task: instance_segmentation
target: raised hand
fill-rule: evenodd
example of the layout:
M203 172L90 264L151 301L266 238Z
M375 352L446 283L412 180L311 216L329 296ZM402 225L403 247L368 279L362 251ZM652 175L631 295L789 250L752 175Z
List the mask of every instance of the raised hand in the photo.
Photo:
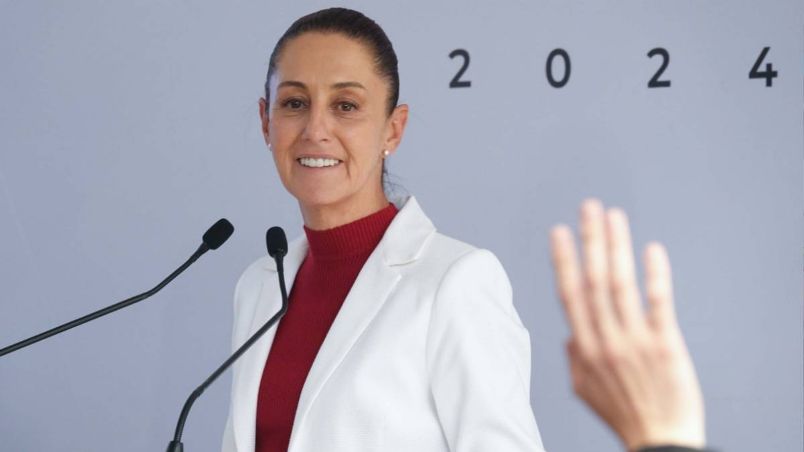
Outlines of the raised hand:
M571 330L567 348L574 391L584 401L616 432L628 450L660 445L703 447L705 442L703 401L696 373L675 316L670 265L664 246L656 242L649 243L644 251L645 285L648 304L644 310L637 281L627 217L622 210L615 208L605 211L599 200L589 199L582 203L580 230L582 242L583 263L578 257L572 232L566 225L557 225L551 231L552 256L558 294L563 304Z

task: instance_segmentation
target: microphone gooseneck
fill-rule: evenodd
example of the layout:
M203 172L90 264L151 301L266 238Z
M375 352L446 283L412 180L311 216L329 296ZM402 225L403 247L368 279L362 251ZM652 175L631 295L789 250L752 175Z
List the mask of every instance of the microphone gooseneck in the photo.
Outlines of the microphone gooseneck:
M272 227L266 233L266 244L269 255L275 259L282 301L281 309L274 315L250 337L199 386L190 394L183 407L176 428L173 440L168 444L167 452L183 452L184 450L181 440L185 423L192 405L211 384L229 367L238 359L272 327L285 313L288 307L288 300L284 276L283 260L288 248L285 233L280 227Z
M220 219L206 231L203 237L203 242L188 260L155 287L145 292L56 327L4 348L0 349L0 357L85 323L116 311L148 298L157 293L210 249L216 249L224 243L232 234L234 229L231 223L225 219Z

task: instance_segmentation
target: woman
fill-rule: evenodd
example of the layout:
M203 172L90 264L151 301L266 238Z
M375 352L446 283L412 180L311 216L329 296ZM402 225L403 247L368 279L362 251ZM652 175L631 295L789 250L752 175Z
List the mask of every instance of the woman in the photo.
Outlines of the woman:
M513 306L510 283L495 255L438 233L413 196L390 203L383 190L384 161L396 151L404 133L409 107L397 104L399 88L397 61L391 43L378 25L358 12L332 7L298 19L279 40L270 58L264 98L258 102L262 131L284 187L298 200L306 234L291 243L285 261L285 277L290 289L289 309L275 330L270 331L235 365L230 412L223 440L223 451L445 451L543 451L543 447L530 405L530 338ZM241 277L236 287L233 345L238 346L278 310L281 303L275 265L266 256L250 266Z
M529 400L530 374L530 338L514 308L507 275L493 254L439 234L413 197L388 202L382 186L384 160L396 151L405 129L409 107L397 104L399 86L396 57L387 37L375 22L354 11L332 8L298 19L278 42L270 60L264 100L260 100L261 127L284 187L298 200L306 234L290 244L284 267L290 291L289 309L275 330L270 331L235 365L231 408L222 449L226 451L453 451L474 450L543 451ZM233 342L238 345L280 308L280 295L273 263L267 257L254 263L243 274L236 288Z

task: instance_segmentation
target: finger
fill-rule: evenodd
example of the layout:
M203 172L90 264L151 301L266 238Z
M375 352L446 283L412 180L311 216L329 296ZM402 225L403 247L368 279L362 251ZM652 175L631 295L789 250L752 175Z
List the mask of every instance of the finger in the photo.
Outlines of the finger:
M578 342L571 339L566 342L565 347L567 357L569 365L570 374L572 379L572 383L573 391L579 396L583 397L585 394L585 384L586 382L584 370L585 366L581 361L581 354Z
M644 263L646 271L646 291L650 308L648 317L652 326L658 331L669 331L677 327L673 298L671 267L664 246L657 242L651 242L646 246L644 256Z
M637 284L631 237L627 217L624 211L618 208L612 208L606 213L607 226L606 230L609 254L610 284L614 307L619 319L626 328L639 328L643 326L644 320Z
M583 289L580 268L574 241L571 230L565 225L558 225L551 230L550 238L551 246L551 253L557 291L573 334L581 343L587 343L591 330Z
M597 199L588 199L582 204L581 215L581 235L583 240L584 260L584 281L587 300L592 323L605 338L614 334L618 327L609 294L609 274L606 244L604 215L602 205Z

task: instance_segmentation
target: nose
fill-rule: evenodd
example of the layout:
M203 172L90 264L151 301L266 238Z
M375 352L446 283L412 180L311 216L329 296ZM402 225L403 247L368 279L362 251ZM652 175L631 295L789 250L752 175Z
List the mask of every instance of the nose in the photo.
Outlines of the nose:
M329 141L330 137L329 120L326 109L319 102L318 106L310 106L309 113L307 119L302 135L303 139L308 140L314 143Z

